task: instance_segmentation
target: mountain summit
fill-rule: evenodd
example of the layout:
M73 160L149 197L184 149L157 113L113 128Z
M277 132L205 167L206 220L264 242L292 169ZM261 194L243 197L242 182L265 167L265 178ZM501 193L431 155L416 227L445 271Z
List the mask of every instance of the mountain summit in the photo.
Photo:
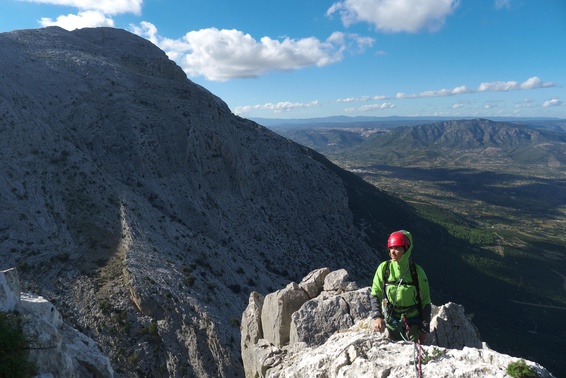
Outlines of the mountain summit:
M320 155L286 139L253 122L233 115L223 101L187 79L183 71L152 43L125 31L111 28L83 29L69 32L57 27L0 33L0 253L3 269L18 266L24 291L38 293L56 304L64 319L98 342L111 357L114 370L125 375L227 377L243 376L239 347L239 321L251 291L269 292L321 265L347 268L354 278L369 280L379 259L373 240L383 241L389 230L404 227L427 229L400 203L355 176L336 167Z

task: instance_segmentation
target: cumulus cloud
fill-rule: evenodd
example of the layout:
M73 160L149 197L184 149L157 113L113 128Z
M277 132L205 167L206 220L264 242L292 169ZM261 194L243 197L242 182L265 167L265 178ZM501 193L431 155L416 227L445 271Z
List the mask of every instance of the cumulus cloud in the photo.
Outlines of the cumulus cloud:
M234 78L243 78L256 77L269 72L291 70L312 66L325 66L342 60L344 53L347 49L361 51L373 44L373 39L361 37L357 35L338 32L333 33L324 42L313 37L298 39L293 39L286 37L280 40L263 37L259 40L254 39L251 35L238 30L231 30L211 28L188 32L182 39L173 40L160 37L155 26L148 22L144 22L137 26L131 25L132 32L150 40L165 51L171 59L176 61L189 76L202 76L213 81L224 81Z
M302 108L308 108L321 105L316 99L315 101L304 103L281 102L277 103L268 103L260 105L247 106L243 106L237 107L233 110L234 114L241 115L246 114L254 110L270 110L276 113L281 113L288 112L295 109Z
M113 15L125 13L132 13L137 15L141 14L141 7L144 0L18 0L20 1L44 4L65 6L72 7L82 10L92 11L93 10L101 12L107 15Z
M446 17L452 14L459 4L460 0L344 0L335 3L328 9L326 15L331 16L336 13L340 16L342 23L347 27L356 23L368 23L374 26L378 30L389 32L416 32L425 29L432 31L436 31L444 25Z
M45 27L50 26L58 26L70 31L80 28L89 27L114 27L114 22L112 19L108 18L102 13L98 11L84 11L79 13L76 15L70 14L66 16L62 15L53 20L50 18L41 18L39 22L41 26Z
M552 98L552 99L545 101L542 106L545 107L562 106L566 106L566 102L561 101L557 98Z

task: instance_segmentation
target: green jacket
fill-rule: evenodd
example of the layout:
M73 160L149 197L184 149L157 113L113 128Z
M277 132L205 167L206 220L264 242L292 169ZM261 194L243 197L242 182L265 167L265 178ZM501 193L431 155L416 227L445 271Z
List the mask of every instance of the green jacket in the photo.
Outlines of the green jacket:
M393 306L393 312L398 319L401 314L405 314L407 318L414 317L421 314L421 318L430 319L430 314L423 314L423 310L429 313L431 304L430 291L427 277L424 271L419 265L415 264L416 269L419 281L419 288L421 303L421 309L417 308L417 289L415 285L407 285L404 283L412 283L413 281L409 267L409 259L411 256L413 245L412 235L407 231L402 231L409 238L411 245L403 255L399 262L393 261L389 261L389 269L390 271L388 279L389 284L385 286L386 296L388 300ZM382 315L381 303L383 298L384 278L387 262L385 261L379 265L374 276L371 293L371 296L377 298L372 300L372 314L374 318ZM378 308L373 308L375 304Z

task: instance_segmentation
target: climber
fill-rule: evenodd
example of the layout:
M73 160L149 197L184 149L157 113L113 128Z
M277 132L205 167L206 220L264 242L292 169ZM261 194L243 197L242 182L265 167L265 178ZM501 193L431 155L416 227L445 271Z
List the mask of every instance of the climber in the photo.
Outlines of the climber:
M387 337L394 340L403 340L425 343L430 329L431 305L430 292L427 278L423 269L412 261L411 254L413 247L412 236L409 231L402 230L394 232L389 236L387 245L391 259L383 262L377 268L373 281L370 297L372 311L371 315L374 320L373 329L381 333L387 328Z

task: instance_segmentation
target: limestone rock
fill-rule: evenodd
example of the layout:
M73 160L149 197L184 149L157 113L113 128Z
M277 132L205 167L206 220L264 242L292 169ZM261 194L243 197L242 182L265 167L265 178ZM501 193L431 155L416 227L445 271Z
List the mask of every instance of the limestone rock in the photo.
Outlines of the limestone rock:
M18 274L16 269L12 268L4 271L0 271L0 311L5 312L12 312L19 305L20 301L20 288Z
M340 269L330 273L325 277L324 286L324 291L341 291L349 291L357 289L357 286L355 282L348 281L349 277L348 272L344 269Z
M289 334L292 314L300 308L309 298L305 291L299 287L300 286L293 282L283 289L267 295L265 297L261 315L261 322L264 338L276 346L282 346L287 344L290 338Z
M451 302L441 306L432 305L431 334L426 345L407 342L396 342L386 339L384 335L373 331L373 320L368 317L371 311L368 287L356 290L357 284L347 281L348 274L343 268L326 274L324 289L318 296L307 300L297 309L297 305L305 298L297 299L298 288L293 282L284 289L267 295L261 311L261 322L257 319L261 303L259 294L251 296L248 307L243 313L242 322L242 354L246 377L300 378L337 377L366 378L379 377L407 377L415 375L418 368L424 377L507 377L506 367L519 359L489 349L481 340L479 333L462 306ZM542 377L553 377L545 368L531 361L526 362ZM263 322L264 319L281 319L283 307L291 317L290 328L281 321ZM277 335L277 342L289 338L289 344L276 344L266 337L261 339L262 332ZM323 270L317 270L307 274L306 280ZM268 297L271 304L266 306Z
M433 306L431 321L431 335L435 340L435 344L441 346L454 349L461 349L465 347L482 348L482 343L479 332L476 326L471 322L471 318L465 314L463 306L455 303L450 302L440 307Z
M340 330L349 328L354 324L355 320L367 316L370 310L369 297L369 292L367 288L355 291L346 292L342 294L329 296L321 295L308 301L298 310L292 314L292 318L290 332L290 345L299 342L303 342L310 346L322 344L331 335Z
M382 334L371 332L370 321L362 320L353 327L334 334L322 345L304 348L297 351L290 349L281 363L266 370L265 374L258 374L257 377L314 378L318 377L339 378L372 378L376 377L403 378L416 376L419 368L423 377L450 378L483 377L490 378L507 378L506 367L519 359L490 350L465 347L461 349L450 349L434 346L422 346L419 350L413 343L401 342L392 342L384 338ZM553 376L543 367L531 361L525 362L537 372L539 377L549 378ZM419 354L421 359L420 365L418 361Z
M22 317L21 326L26 338L30 344L29 361L37 367L38 373L42 376L47 376L76 378L97 377L103 378L115 376L108 356L100 351L97 343L64 322L54 305L42 297L22 292L20 299L11 311L15 311ZM7 299L19 294L19 283L15 269L6 271L0 272L0 282L11 282L4 288L8 288ZM8 303L0 297L0 308L6 308Z
M258 352L256 345L260 339L263 339L263 332L261 320L261 315L264 301L264 297L255 291L250 294L248 305L242 317L240 329L241 331L241 351L244 370L251 370L253 369L249 366L253 364Z
M314 270L307 275L302 280L299 284L300 289L301 288L308 294L309 298L313 298L317 296L321 293L324 288L324 284L326 278L330 272L329 268L322 268L320 269Z

